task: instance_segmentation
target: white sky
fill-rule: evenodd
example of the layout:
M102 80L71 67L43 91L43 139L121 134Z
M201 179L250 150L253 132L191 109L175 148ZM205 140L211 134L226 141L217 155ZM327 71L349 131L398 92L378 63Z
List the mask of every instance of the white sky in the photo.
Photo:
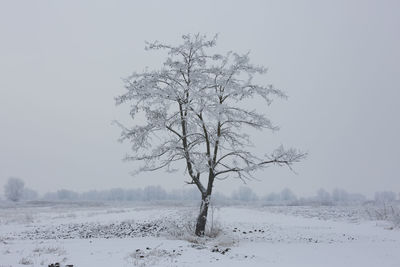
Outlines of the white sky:
M129 150L129 144L118 144L119 129L109 123L115 119L126 121L128 108L114 106L114 97L124 92L121 80L132 72L142 70L145 66L159 67L164 58L160 53L152 54L144 50L144 41L158 40L178 44L182 34L199 32L211 35L219 32L218 50L251 51L252 62L269 67L269 74L261 79L286 91L290 97L288 101L277 100L267 111L272 121L281 126L281 131L273 134L269 132L257 133L254 138L256 152L263 153L281 144L297 147L310 153L309 158L295 167L297 175L288 170L273 167L256 175L261 181L253 181L249 184L259 195L289 187L299 195L309 195L322 187L329 190L338 187L367 194L386 189L400 192L400 119L400 1L394 1L176 1L10 1L0 1L0 188L11 175L25 180L27 186L40 192L51 191L63 188L79 191L117 187L137 187L159 184L169 189L187 187L183 171L170 175L161 172L144 174L133 177L128 174L139 165L120 161ZM227 180L215 184L217 191L231 192L242 183L237 180Z

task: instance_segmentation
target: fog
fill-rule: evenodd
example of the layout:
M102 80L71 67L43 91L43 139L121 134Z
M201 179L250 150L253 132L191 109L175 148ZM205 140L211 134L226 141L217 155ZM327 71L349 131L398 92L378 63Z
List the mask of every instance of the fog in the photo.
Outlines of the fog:
M6 201L17 203L21 201L30 204L46 205L54 202L76 204L87 204L97 205L117 203L121 204L126 203L145 204L143 203L158 204L172 204L177 206L198 204L201 195L197 188L193 188L167 190L159 185L155 186L151 185L143 188L113 188L105 190L90 190L82 192L77 192L66 189L60 189L42 194L38 194L35 190L25 187L25 183L22 179L16 178L9 178L4 188L5 199L0 199L1 204L6 204ZM373 204L377 206L394 205L400 200L400 194L392 191L381 191L375 192L374 197L367 197L362 194L349 192L340 188L336 188L329 192L325 189L321 188L312 195L307 197L296 195L290 188L285 188L279 192L272 192L261 195L256 194L252 188L248 186L240 186L230 194L218 192L214 193L210 200L213 206L245 205L249 204L259 206L353 206L360 205L365 206Z
M399 119L400 75L400 34L400 2L394 1L227 1L142 1L1 1L0 9L0 189L10 176L23 178L27 187L42 193L58 190L62 188L78 192L116 188L143 188L150 185L160 185L168 190L191 189L184 168L172 175L161 171L133 176L129 175L140 165L121 160L130 149L129 143L118 144L120 129L110 124L115 119L129 124L129 106L116 107L114 98L123 92L122 78L127 77L131 72L160 67L166 56L162 53L151 53L144 50L145 42L157 40L178 45L182 34L200 32L211 36L219 32L217 50L224 51L251 52L250 57L254 63L268 67L268 74L259 78L262 82L272 83L289 95L289 100L276 100L269 108L255 100L254 105L268 113L271 120L282 129L276 133L265 131L253 133L254 151L264 153L282 144L299 148L309 153L308 158L295 166L294 172L284 168L272 167L255 175L258 180L248 181L248 186L259 196L289 188L297 195L313 196L320 187L330 191L337 187L371 196L377 191L391 190L400 193L399 171L400 131ZM215 184L216 191L229 195L242 185L242 180L228 179Z

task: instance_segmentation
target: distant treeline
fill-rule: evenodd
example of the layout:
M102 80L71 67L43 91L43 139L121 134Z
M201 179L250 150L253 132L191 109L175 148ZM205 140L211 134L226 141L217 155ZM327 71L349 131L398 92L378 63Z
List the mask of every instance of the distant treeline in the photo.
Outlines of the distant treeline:
M42 200L57 200L61 201L65 200L70 201L74 200L91 201L153 201L172 200L195 201L199 200L200 196L198 190L194 188L190 190L175 190L168 192L160 186L148 186L144 188L130 189L115 188L107 190L103 190L99 191L95 190L87 191L82 193L78 193L73 191L62 189L55 192L50 192L43 195Z
M61 189L55 192L49 192L41 196L35 191L24 186L24 182L18 178L10 178L4 188L4 195L6 200L15 201L43 200L48 201L127 201L145 202L156 201L197 202L201 199L199 191L195 188L167 191L161 186L148 186L144 188L129 189L115 188L101 191L93 190L80 193L71 190ZM376 192L374 199L367 199L364 195L356 193L350 193L342 189L335 189L331 192L321 189L316 192L314 196L308 197L297 197L291 190L287 188L278 193L270 193L263 196L258 196L250 187L241 186L230 195L226 195L219 192L215 192L212 197L212 201L222 204L257 203L268 205L314 205L360 204L368 201L383 202L389 202L400 201L400 194L390 191L386 191Z
M212 201L219 204L259 203L269 205L327 205L350 204L361 204L368 201L385 202L392 202L398 199L395 193L389 191L377 192L374 199L367 199L364 195L360 194L349 193L342 189L335 189L330 193L322 189L318 190L314 196L310 197L298 197L289 189L285 189L278 193L271 193L261 197L257 196L249 187L241 187L228 196L217 192L212 196ZM53 192L47 193L40 197L36 194L32 194L32 192L28 195L23 196L22 200L71 201L98 201L141 202L164 201L189 202L194 203L200 201L200 195L197 189L175 190L167 191L160 186L149 186L142 189L127 189L117 188L99 191L93 190L81 193L63 189Z

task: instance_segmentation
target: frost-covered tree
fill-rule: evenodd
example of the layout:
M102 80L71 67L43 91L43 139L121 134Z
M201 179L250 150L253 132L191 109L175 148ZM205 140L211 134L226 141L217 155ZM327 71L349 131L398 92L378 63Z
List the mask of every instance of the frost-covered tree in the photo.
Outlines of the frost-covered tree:
M4 187L4 191L6 199L10 200L15 202L20 200L22 198L24 190L24 181L18 178L10 177Z
M262 199L268 202L279 202L280 200L280 194L273 192L272 192L268 194Z
M57 200L66 201L75 201L79 199L79 194L76 192L69 190L65 189L61 189L56 192L56 196Z
M242 186L232 193L232 199L244 202L256 201L258 198L257 196L251 188Z
M125 191L121 188L113 188L109 190L108 195L108 200L113 201L124 201L126 197Z
M280 200L287 203L292 202L297 200L297 198L295 194L288 188L285 188L281 191L280 196Z
M321 188L317 191L316 200L318 202L322 205L331 205L332 199L330 193L325 190Z
M216 45L216 37L209 39L199 34L193 35L183 35L183 44L174 46L157 42L147 43L146 50L164 50L169 54L159 70L146 70L140 73L134 73L125 80L126 92L115 99L117 104L127 103L131 105L130 115L134 118L138 114L144 114L147 121L129 128L117 122L122 130L120 141L131 141L133 153L127 156L127 160L141 161L144 165L137 171L153 171L165 168L168 172L174 170L173 163L184 161L189 179L188 183L196 186L200 192L202 200L195 231L196 235L203 236L205 227L214 180L235 176L243 180L251 178L253 173L273 164L290 166L306 155L294 149L285 149L281 146L271 153L258 157L247 148L252 144L246 128L277 130L267 117L244 103L248 99L260 97L270 104L273 97L286 98L286 94L270 85L260 85L253 82L253 75L266 73L266 68L251 64L248 53L242 55L232 52L224 54L214 54L208 51Z
M349 201L349 193L343 189L335 188L332 192L332 200L335 202L341 202L345 203Z
M167 199L167 194L165 190L160 186L148 186L144 188L143 193L143 200L147 201L156 200L163 200Z

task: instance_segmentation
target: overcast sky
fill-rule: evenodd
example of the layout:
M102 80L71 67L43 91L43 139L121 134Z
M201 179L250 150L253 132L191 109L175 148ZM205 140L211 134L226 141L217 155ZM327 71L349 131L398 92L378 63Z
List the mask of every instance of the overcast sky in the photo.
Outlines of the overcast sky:
M250 51L253 62L270 68L268 74L259 80L271 83L287 92L289 100L276 100L269 109L257 103L281 129L278 133L263 132L254 134L255 152L263 153L282 144L295 147L309 152L309 158L295 166L296 174L286 169L272 167L256 174L259 180L248 183L259 195L288 188L300 195L310 195L322 187L330 190L337 187L370 195L379 190L392 190L400 192L400 30L400 1L296 1L97 1L0 1L0 188L11 175L24 179L27 186L40 192L52 191L63 188L79 191L117 187L138 187L159 184L168 188L186 188L184 170L174 174L148 173L132 177L129 173L137 168L138 164L122 162L122 158L130 150L129 144L118 144L119 129L111 125L112 120L128 121L128 107L115 107L114 97L124 92L122 78L147 66L157 69L165 59L163 53L144 52L144 41L158 40L178 45L182 34L198 32L211 35L219 32L218 51L232 50L243 53ZM241 185L240 181L232 179L215 183L216 190L230 192Z

